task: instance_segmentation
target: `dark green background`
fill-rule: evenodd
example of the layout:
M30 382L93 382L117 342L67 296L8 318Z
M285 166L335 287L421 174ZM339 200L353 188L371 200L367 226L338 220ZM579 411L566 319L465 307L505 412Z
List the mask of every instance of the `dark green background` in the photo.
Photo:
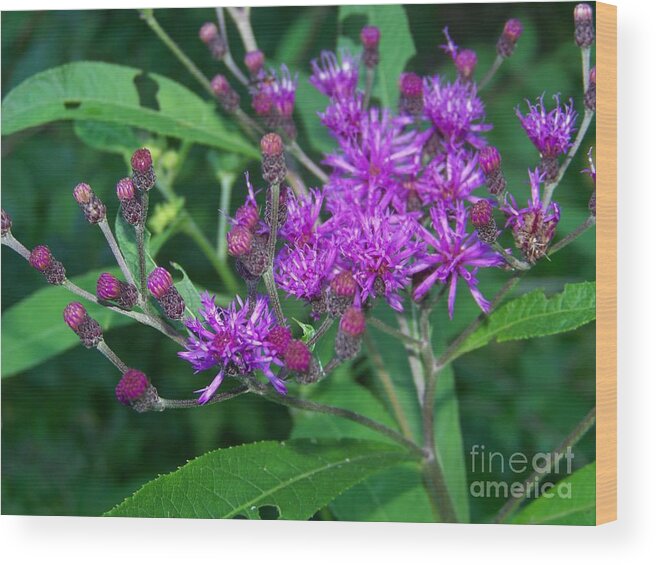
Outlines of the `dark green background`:
M262 439L280 439L288 437L292 421L284 408L244 397L205 410L139 415L119 405L114 398L115 370L95 352L78 347L54 360L2 381L2 512L6 514L99 515L151 479L210 449ZM440 30L447 24L456 43L479 52L479 79L492 60L496 40L506 18L519 16L526 28L515 53L483 96L494 129L488 138L501 149L511 190L521 202L528 196L526 169L537 164L537 153L525 137L513 110L523 99L560 92L581 107L580 58L572 38L572 3L429 5L406 7L417 52L407 67L425 74L439 71L453 76L452 64L438 47L444 40ZM455 366L465 447L478 444L509 454L518 449L528 454L553 449L594 404L595 325L591 324L573 333L530 341L492 345L460 359ZM82 179L90 183L115 214L114 183L127 172L121 157L89 149L76 137L71 123L56 123L2 139L2 206L14 216L15 234L29 247L46 242L74 276L112 263L99 231L87 225L71 197L71 188ZM2 96L32 74L69 61L98 60L138 67L174 78L203 96L202 90L133 11L6 12L2 14ZM336 8L255 8L254 27L260 46L271 58L284 58L291 69L309 70L309 59L336 43L337 12ZM207 375L193 376L188 366L176 358L176 348L151 330L133 326L110 333L111 346L130 364L159 377L156 384L165 397L187 397L204 383ZM590 231L551 262L543 261L522 283L517 292L543 287L549 293L561 290L564 283L595 279L595 235ZM176 187L207 236L214 235L219 193L204 147L193 147ZM156 10L159 21L208 76L218 71L196 34L201 23L214 17L212 9ZM584 220L592 183L577 172L586 166L583 150L576 158L556 195L563 212L558 234L566 233ZM2 249L2 309L7 309L43 284L42 279L12 252ZM194 281L217 290L215 273L188 239L178 235L166 245L161 258L182 261ZM453 335L477 314L472 298L461 288L454 322L440 314L435 331ZM472 519L486 520L502 503L494 500L472 501ZM595 458L592 434L576 449L576 468ZM490 298L505 276L488 271L480 275L483 289ZM594 125L582 147L586 150L594 141ZM255 175L260 165L251 162L248 167ZM301 145L309 146L301 128ZM2 333L13 331L3 324Z

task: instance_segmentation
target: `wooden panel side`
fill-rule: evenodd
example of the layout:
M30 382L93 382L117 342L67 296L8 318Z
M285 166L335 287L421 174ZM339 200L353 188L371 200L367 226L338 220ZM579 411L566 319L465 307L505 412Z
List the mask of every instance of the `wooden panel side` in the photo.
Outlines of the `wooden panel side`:
M596 516L598 524L615 520L617 515L617 281L617 10L615 6L596 2L596 21L597 41L596 45L597 87L596 155L597 227L596 269L597 277L596 401L597 409L596 442L597 469L596 474Z

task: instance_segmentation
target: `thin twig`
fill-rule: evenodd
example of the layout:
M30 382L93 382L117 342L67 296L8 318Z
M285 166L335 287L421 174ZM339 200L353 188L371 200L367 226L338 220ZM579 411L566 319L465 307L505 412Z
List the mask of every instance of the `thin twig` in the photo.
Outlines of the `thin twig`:
M528 263L520 260L515 257L507 252L497 241L493 245L494 249L501 254L504 259L509 266L516 270L523 271L529 270L532 266Z
M396 420L404 436L409 439L412 439L412 432L409 423L399 399L391 376L389 372L386 368L383 359L367 331L364 336L364 340L372 362L376 370L376 374L379 378L382 384L393 411Z
M590 215L584 222L566 236L553 245L549 250L548 257L550 257L574 241L591 227L596 224L596 220L595 216Z
M298 160L306 169L317 177L322 183L326 183L328 180L328 175L316 164L311 159L301 148L296 141L294 141L287 145L287 150L298 159Z
M5 245L13 250L20 255L26 260L29 261L30 256L30 252L24 245L14 238L11 233L7 233L6 235L2 236L1 243Z
M231 71L235 78L245 86L248 86L249 82L246 76L241 71L234 61L230 50L223 8L217 6L216 10L217 18L221 35L225 44L226 52L223 58L223 60L227 68Z
M590 64L590 56L591 50L589 46L581 48L582 64L583 96L587 93L589 86Z
M484 77L480 82L477 89L479 92L485 88L490 82L503 63L504 58L499 55L498 54L492 65Z
M542 478L552 472L552 466L554 462L558 462L563 456L567 450L577 444L596 422L596 408L592 408L584 418L568 435L563 441L547 458L547 465L539 470L534 470L524 484L524 490L528 499L533 487L537 488L537 486ZM493 520L494 523L502 523L514 512L524 499L520 498L511 497L503 506Z
M375 76L375 69L367 67L365 75L365 91L363 101L363 107L366 112L369 105L370 100L373 88Z
M274 278L273 270L279 218L279 205L280 187L278 183L273 183L270 187L270 225L269 238L267 242L267 248L268 266L263 275L266 288L273 305L276 318L279 324L283 324L285 319Z
M118 265L126 280L130 284L137 287L133 275L128 266L124 258L119 246L109 225L105 217L99 224L98 224L116 260Z
M422 342L407 334L390 326L378 318L370 317L366 320L370 325L391 336L401 341L406 345L413 348L418 349L422 348L424 344Z
M96 347L121 373L125 373L129 368L113 351L106 343L104 340L101 340Z
M334 322L334 317L327 316L323 321L312 337L308 340L307 344L310 348L314 346L318 341L332 326Z
M250 18L250 8L226 7L227 10L236 25L246 52L258 51L257 45L251 25Z
M204 404L199 404L197 399L170 399L160 398L161 404L165 409L176 409L197 408L219 403L234 398L250 391L246 385L240 385L229 391L217 394Z

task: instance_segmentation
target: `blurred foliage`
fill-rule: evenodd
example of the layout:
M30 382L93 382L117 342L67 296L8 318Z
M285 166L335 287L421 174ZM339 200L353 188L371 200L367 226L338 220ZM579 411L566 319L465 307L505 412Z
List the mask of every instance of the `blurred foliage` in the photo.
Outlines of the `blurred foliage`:
M259 440L282 439L290 436L291 419L287 409L247 396L204 410L139 415L114 401L115 370L95 353L80 347L2 382L2 512L6 514L100 515L146 482L213 448ZM572 41L572 4L565 3L517 4L415 5L406 7L416 52L407 68L426 74L439 71L453 77L452 65L438 46L444 42L441 30L446 25L457 44L478 51L480 77L491 63L497 38L507 18L520 17L526 28L513 57L507 61L483 97L494 129L488 139L502 150L509 187L520 202L528 197L527 167L535 167L538 157L514 116L514 106L543 93L572 96L579 110L582 104L579 52ZM460 358L454 366L465 452L475 443L503 453L548 451L558 444L595 402L595 329L593 323L575 332L531 341L494 344ZM51 124L2 139L2 206L13 215L15 231L28 247L46 242L75 276L113 263L99 231L90 228L71 199L70 190L79 181L89 182L114 214L117 206L113 193L115 181L126 174L125 158L119 153L100 152L84 144L70 122ZM2 18L2 89L4 94L35 73L70 61L91 60L129 65L179 81L202 97L203 91L132 10L5 12ZM337 44L337 10L329 7L255 8L252 20L260 46L270 58L308 74L310 58ZM109 332L111 345L127 362L156 377L158 387L164 396L185 397L205 382L207 375L194 376L176 354L176 347L151 330L133 325ZM220 198L219 183L206 147L193 146L178 174L175 188L201 229L210 239L216 234ZM595 238L593 229L549 262L544 261L514 290L515 295L540 287L549 294L560 291L566 283L595 279ZM217 70L197 36L199 25L215 16L212 9L157 10L162 25L208 76ZM586 166L584 154L594 139L594 124L556 195L562 207L561 236L585 220L592 183L578 172ZM2 249L2 311L42 286L42 280L17 255ZM215 272L187 237L179 234L167 242L160 254L161 263L178 260L197 284L218 291ZM478 313L470 295L460 291L452 323L439 307L433 320L441 343L455 335ZM472 521L485 521L503 504L501 500L479 499L472 506ZM576 469L594 460L594 436L589 434L576 450ZM481 290L492 296L507 275L487 271L481 277ZM315 140L315 127L301 126L299 143L305 147L326 147ZM361 383L370 380L369 364L357 363L352 371ZM233 206L243 198L244 181L239 177L232 194ZM468 479L514 479L499 472L481 477L468 471ZM260 165L245 161L243 168L257 174ZM233 41L235 59L242 60L241 48ZM3 317L2 334L12 333ZM304 320L306 312L293 314Z

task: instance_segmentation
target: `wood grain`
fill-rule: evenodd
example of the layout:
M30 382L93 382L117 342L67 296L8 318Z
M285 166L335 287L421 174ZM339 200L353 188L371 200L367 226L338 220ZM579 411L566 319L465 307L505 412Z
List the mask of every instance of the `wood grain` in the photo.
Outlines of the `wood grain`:
M597 292L596 389L597 420L596 429L596 522L600 524L615 520L617 516L617 300L617 104L617 10L615 6L596 2L597 103L596 142L597 175L596 179L597 201L597 246L596 250Z

